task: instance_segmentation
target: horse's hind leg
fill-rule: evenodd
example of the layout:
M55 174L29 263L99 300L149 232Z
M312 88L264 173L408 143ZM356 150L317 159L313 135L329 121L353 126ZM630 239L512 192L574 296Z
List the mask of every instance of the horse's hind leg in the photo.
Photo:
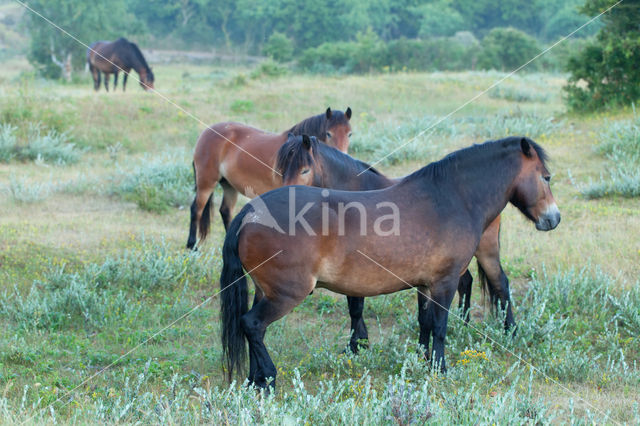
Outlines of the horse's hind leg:
M249 382L259 388L275 387L275 382L277 371L273 362L268 353L263 340L267 326L285 315L304 299L306 295L301 293L298 297L293 297L287 296L282 293L276 293L277 295L272 299L264 297L257 302L241 319L241 324L249 345L250 362L253 369L250 369Z
M123 81L122 90L124 93L126 89L126 85L128 76L128 72L125 71L123 77Z
M109 80L110 76L109 73L104 72L104 86L106 91L108 92L109 90Z
M100 72L97 68L90 64L89 63L90 72L91 72L94 83L94 90L98 92L100 85Z
M196 195L190 209L191 214L190 221L190 225L187 246L188 249L194 249L196 243L198 226L200 228L200 235L202 239L206 238L208 232L210 221L210 208L213 201L213 196L214 187L206 187L198 186L196 189Z
M468 324L470 317L470 302L472 290L473 277L472 276L468 269L467 269L464 274L460 277L458 286L459 302L459 308L463 308L463 316L465 324Z
M358 353L359 347L367 347L368 333L366 326L362 317L364 304L364 297L355 297L347 296L350 317L351 319L351 329L350 348L353 353Z
M229 225L231 221L233 214L233 210L237 201L238 192L226 179L222 178L219 182L223 189L223 198L219 209L225 229L225 231L228 230Z
M483 235L475 255L478 262L480 276L485 275L492 303L506 312L505 321L505 331L516 325L513 315L510 296L509 281L500 263L499 246L499 229L500 225L498 217L487 229Z
M118 74L119 74L117 70L115 73L114 71L114 85L113 90L115 93L117 86L118 78Z

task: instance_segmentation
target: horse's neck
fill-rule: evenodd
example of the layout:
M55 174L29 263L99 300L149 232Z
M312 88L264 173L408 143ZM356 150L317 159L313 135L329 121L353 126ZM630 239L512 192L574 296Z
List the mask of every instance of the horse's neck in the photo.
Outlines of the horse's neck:
M456 171L450 170L448 176L427 178L422 186L423 190L428 191L437 204L441 198L444 205L449 205L452 198L458 196L470 214L474 223L483 231L502 212L512 195L514 181L518 173L518 168L506 160L493 162L485 162L479 165L474 164L467 167L459 164L455 166Z
M141 77L146 77L148 73L148 67L146 63L140 58L134 48L132 46L130 55L132 63L131 66Z
M325 139L325 132L322 132L321 126L309 126L307 122L311 120L316 118L315 116L306 119L296 124L287 130L281 133L286 137L290 132L297 136L301 135L304 133L310 136L314 136L320 141L324 143ZM316 131L310 132L309 128L316 128Z
M394 185L395 182L380 174L366 168L359 170L347 167L334 156L323 156L323 186L335 189L348 190L359 190L357 191L382 189Z

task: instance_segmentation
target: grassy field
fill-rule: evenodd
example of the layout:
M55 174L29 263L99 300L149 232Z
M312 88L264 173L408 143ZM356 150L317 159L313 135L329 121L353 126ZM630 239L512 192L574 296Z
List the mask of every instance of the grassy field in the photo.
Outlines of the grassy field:
M278 75L279 70L186 65L155 66L156 87L169 101L141 90L132 80L126 93L94 93L87 74L70 85L34 79L24 59L10 59L0 71L0 330L0 422L55 422L278 423L359 422L410 424L428 421L438 423L637 423L640 416L640 289L640 201L609 182L616 165L611 146L638 122L632 110L586 117L566 115L562 102L563 75L533 74L514 76L378 165L386 175L401 176L470 143L522 133L540 142L551 154L552 188L564 217L555 231L541 234L512 207L505 209L501 239L503 264L511 281L518 332L515 338L505 336L477 288L473 299L472 326L467 327L450 315L446 356L451 370L445 377L430 371L417 354L417 326L414 291L368 299L364 314L371 334L370 348L357 355L341 354L348 341L348 313L344 297L318 290L291 314L269 327L266 340L279 372L277 393L264 398L238 384L227 385L222 368L217 299L201 304L218 290L223 229L216 213L212 235L196 254L184 250L193 188L190 153L204 124L233 120L277 132L327 108L354 109L352 151L360 159L375 161L504 76L498 73L454 73L327 76ZM606 185L595 200L591 191L596 185Z

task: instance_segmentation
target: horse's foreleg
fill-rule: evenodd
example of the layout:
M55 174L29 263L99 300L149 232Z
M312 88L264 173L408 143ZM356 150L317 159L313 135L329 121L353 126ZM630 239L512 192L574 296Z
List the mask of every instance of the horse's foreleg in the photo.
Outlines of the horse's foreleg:
M364 304L364 297L355 297L347 296L350 317L351 319L351 329L350 348L353 353L357 353L360 347L368 347L367 340L368 342L368 332L362 316Z
M124 72L123 79L123 85L122 89L124 93L126 86L128 76L128 72Z
M472 290L473 277L472 276L468 269L467 269L464 274L460 277L458 286L459 302L459 308L463 308L463 315L465 324L468 324L470 317L470 302Z
M439 365L442 373L446 373L446 367L444 355L445 341L446 336L449 310L456 291L459 278L457 275L433 284L432 286L431 297L433 302L429 304L427 315L431 317L433 340L433 350L432 365Z
M104 86L106 91L108 92L109 90L109 77L110 79L109 73L104 72Z
M429 350L430 346L431 335L433 327L433 319L431 311L432 309L432 302L429 300L427 287L423 286L419 286L417 289L418 311L418 320L420 327L419 344L421 345L425 358L430 359L430 354Z
M113 88L114 92L116 91L118 78L118 74L119 74L117 70L115 73L114 71L114 86Z
M233 214L233 210L237 201L238 191L234 187L229 184L227 180L223 178L219 182L223 189L223 198L219 209L225 229L225 231L228 230L229 225L231 221Z

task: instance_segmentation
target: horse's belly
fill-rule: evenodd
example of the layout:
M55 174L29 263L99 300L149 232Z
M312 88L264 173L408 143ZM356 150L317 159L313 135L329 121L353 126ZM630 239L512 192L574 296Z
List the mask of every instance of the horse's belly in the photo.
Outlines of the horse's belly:
M357 280L330 282L317 281L316 287L325 288L334 292L355 297L368 297L393 293L404 289L408 289L414 287L392 277L392 278L382 282L373 280L369 281Z

